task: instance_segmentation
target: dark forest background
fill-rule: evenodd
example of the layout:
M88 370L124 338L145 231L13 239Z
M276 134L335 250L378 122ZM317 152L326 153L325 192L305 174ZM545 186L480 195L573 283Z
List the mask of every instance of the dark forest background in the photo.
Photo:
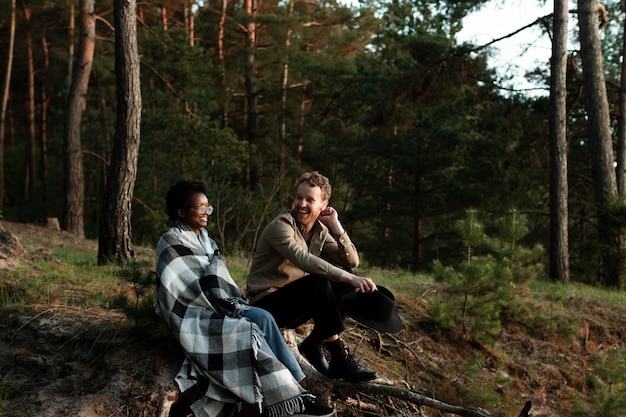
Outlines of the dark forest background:
M210 231L225 253L250 256L262 227L292 200L293 181L304 171L317 170L330 178L333 188L332 202L368 266L428 271L435 261L452 265L478 253L495 252L538 266L538 276L548 276L550 241L550 62L526 74L546 95L521 92L488 65L489 47L457 42L464 17L488 3L480 0L407 0L365 1L349 6L333 1L294 0L278 1L218 1L166 0L137 3L137 42L141 63L141 138L132 203L132 242L152 247L168 225L163 197L172 183L183 177L207 182L214 211ZM3 75L10 55L13 61L4 123L2 217L17 222L40 222L55 216L65 227L66 208L64 135L66 131L67 100L79 37L77 1L16 1L15 49L10 53L11 0L0 0L0 63ZM570 12L567 88L568 229L571 281L602 285L602 243L598 242L597 211L589 131L576 11ZM116 127L115 29L113 0L95 1L96 44L80 131L84 181L84 236L97 238ZM624 17L618 1L605 2L607 20L600 30L611 125L617 150ZM481 225L481 242L472 242L462 230L470 221ZM622 230L622 197L610 202L616 229ZM537 16L535 24L552 34L553 16Z

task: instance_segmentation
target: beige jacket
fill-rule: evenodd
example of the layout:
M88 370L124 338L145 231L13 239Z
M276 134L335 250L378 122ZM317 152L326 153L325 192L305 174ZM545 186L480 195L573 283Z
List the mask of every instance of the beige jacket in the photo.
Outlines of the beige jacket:
M325 225L317 221L313 228L314 233L308 246L290 210L284 210L273 220L266 227L262 233L254 254L249 274L247 278L246 295L252 304L276 289L305 276L310 274L323 276L332 281L338 282L345 268L356 268L359 264L358 252L346 232L335 239Z

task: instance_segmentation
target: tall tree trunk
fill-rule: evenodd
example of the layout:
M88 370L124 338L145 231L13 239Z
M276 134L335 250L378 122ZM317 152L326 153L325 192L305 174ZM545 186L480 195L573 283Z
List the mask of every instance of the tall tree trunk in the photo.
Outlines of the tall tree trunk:
M64 158L65 204L63 228L68 231L80 237L84 237L84 177L81 139L82 115L86 107L86 98L95 49L96 33L95 28L96 22L94 10L96 0L80 0L79 7L79 25L80 33L77 57L77 62L68 94L66 109L64 145Z
M46 206L45 214L47 218L49 214L47 208L49 200L48 185L48 151L47 116L47 112L50 101L50 99L47 93L47 83L45 80L41 84L41 93L40 138L41 154L40 161L41 165L40 174L42 185L42 192L43 196L42 200ZM44 70L45 78L47 79L49 68L49 51L46 37L42 37L42 48L45 59Z
M251 149L256 145L258 132L258 94L255 75L256 68L255 63L256 33L256 24L255 20L257 9L257 0L245 0L245 8L248 15L248 22L246 26L246 44L245 67L246 105L245 117L246 123L246 139ZM248 189L252 190L256 188L259 176L258 169L258 164L255 159L257 152L250 152L250 159L247 170L247 177Z
M6 116L10 88L15 38L16 14L16 0L12 0L11 5L10 30L9 34L7 60L6 71L4 79L4 83L2 97L0 115L0 213L2 213L5 190L4 167L4 152Z
M598 32L599 25L598 12L598 3L594 0L578 0L581 51L588 125L594 192L598 221L599 240L601 251L602 268L600 275L602 283L608 287L619 287L621 283L622 266L621 253L621 231L610 212L611 206L617 202L617 190L610 125L609 110L603 67L601 47Z
M73 2L70 2L70 14L68 34L69 39L68 44L68 70L67 74L68 78L67 81L68 91L71 84L71 78L73 73L74 55L74 48L75 16L75 6Z
M550 88L550 168L550 279L566 284L569 283L568 207L567 131L566 127L567 115L566 90L567 52L568 6L567 0L554 0L553 31Z
M29 201L33 198L35 185L34 184L36 176L35 163L36 139L35 112L35 75L33 54L32 35L30 28L27 28L26 39L27 71L27 105L28 135L26 142L24 181L24 192L25 200ZM27 25L30 25L31 11L28 4L22 4L24 14Z
M423 230L424 214L422 188L423 179L421 173L415 173L415 187L414 196L415 196L413 204L415 204L413 242L414 247L413 264L413 272L417 272L421 269L423 260Z
M161 22L163 30L166 31L168 30L167 9L167 7L163 4L162 3L160 10Z
M140 142L141 109L140 62L137 41L137 19L136 0L114 0L115 18L115 62L117 93L117 110L116 133L108 175L108 185L104 197L104 206L100 224L98 259L100 265L114 261L118 264L122 264L134 258L134 251L132 245L132 203Z
M194 5L194 0L190 0L184 3L184 10L186 27L188 32L189 40L189 45L193 47L195 43L195 20L193 11Z
M279 175L282 177L285 170L285 162L287 155L287 104L288 94L289 72L289 51L291 43L292 29L288 26L285 41L285 53L283 58L281 79L280 82L281 95L280 108L280 117L278 137L280 145L280 160ZM293 12L294 0L291 0L289 6L289 15L291 16Z
M616 154L617 170L617 175L618 193L622 202L626 200L626 58L626 17L622 29L622 58L620 78L618 117L617 156ZM622 13L626 13L626 1L622 1L621 5L622 9Z
M223 128L229 128L229 115L230 89L228 88L225 64L224 45L225 25L227 13L228 0L222 0L220 17L218 23L217 43L218 51L218 61L219 63L222 81L222 85L224 89L224 98L223 119L222 124Z
M303 152L304 142L304 138L303 136L306 117L307 108L308 102L309 104L307 89L308 83L308 79L306 75L305 75L303 80L301 89L300 110L299 129L297 139L296 157L298 162L301 162L301 157ZM308 53L310 49L310 45L307 43L305 47L305 52Z

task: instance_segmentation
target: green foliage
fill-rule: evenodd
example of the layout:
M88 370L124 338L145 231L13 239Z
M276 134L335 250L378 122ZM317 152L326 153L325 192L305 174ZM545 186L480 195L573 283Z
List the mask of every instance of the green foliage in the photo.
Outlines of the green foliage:
M434 302L431 309L433 317L440 326L450 329L459 329L466 340L471 340L491 344L496 340L501 328L503 313L514 297L517 286L534 278L535 268L532 262L529 267L522 261L529 252L516 243L522 236L524 228L519 225L517 216L513 213L512 227L502 229L503 234L496 237L487 235L474 210L469 210L466 219L457 222L457 228L466 251L466 260L454 266L445 266L437 259L433 264L433 276L436 282L444 283L446 296ZM536 254L529 259L537 259Z
M537 332L536 336L550 340L556 340L571 341L577 334L581 318L570 314L570 310L565 303L566 300L562 297L555 297L554 294L560 292L556 288L554 293L541 291L531 293L538 295L534 297L521 297L521 292L518 292L503 311L503 319L510 323L516 323L523 328L528 329L535 329L532 331Z
M13 288L6 284L0 283L0 307L15 305L22 305L25 301L26 291L21 288Z
M153 268L153 262L145 261L131 261L121 267L117 272L120 278L125 282L131 284L132 290L132 294L124 293L120 293L111 300L112 307L121 309L129 319L133 321L137 329L142 329L147 334L156 338L159 338L167 334L163 325L159 325L159 320L155 313L154 295L155 275Z
M549 176L548 124L549 100L500 91L494 70L486 65L489 51L455 40L466 15L480 8L486 1L393 0L386 2L365 1L349 6L335 2L262 2L251 17L239 3L228 3L223 29L212 5L203 1L194 5L194 38L192 46L184 2L168 2L165 10L156 2L142 3L138 35L141 60L142 124L132 215L134 244L153 245L169 223L162 210L164 195L171 184L179 178L205 179L216 193L209 197L218 203L213 230L225 253L252 252L260 228L281 209L289 206L292 180L305 170L316 169L330 177L334 188L333 200L355 243L369 264L424 273L435 259L455 266L465 255L454 228L470 207L484 213L485 234L499 236L496 227L517 227L514 223L504 224L515 206L524 226L513 247L503 238L491 243L503 246L489 251L497 261L509 258L513 283L519 284L536 275L542 265L535 258L549 240L548 198ZM12 220L34 222L50 216L64 218L64 149L63 138L71 42L77 43L77 29L70 40L67 29L70 1L30 3L31 21L18 12L15 55L8 113L11 122L3 162L7 181L1 216ZM97 237L107 170L117 125L113 1L97 1L98 36L81 130L85 181L85 231L88 237ZM593 190L590 184L589 143L584 139L584 110L579 99L573 102L568 121L569 132L583 132L569 140L571 272L577 282L597 283L598 258L606 248L598 245ZM609 79L618 80L621 51L619 21L610 20L603 41ZM38 44L45 38L46 48L34 48L36 106L35 127L21 103L28 102L27 38ZM34 129L38 134L32 173L26 175L27 140ZM254 19L256 45L246 45L243 27ZM582 78L578 69L568 73L569 88L578 92ZM256 124L251 127L250 102L256 103ZM610 99L617 109L617 92L609 89ZM168 25L165 29L160 11L167 10ZM0 24L8 25L8 13L0 14ZM606 6L617 13L616 1Z
M457 269L450 267L445 267L438 261L434 261L433 272L436 281L449 284L446 289L446 297L433 303L431 310L434 319L444 328L460 328L463 335L466 339L489 343L493 343L501 329L500 317L502 310L511 299L514 293L511 284L511 275L508 265L498 262L492 256L488 256L471 258L469 263L459 265Z
M626 365L623 357L614 350L610 350L608 356L601 359L598 365L588 377L588 382L593 388L594 394L590 401L584 401L579 397L575 398L573 404L573 415L579 417L587 416L596 417L621 417L626 409L626 391L624 373L626 370Z
M606 388L608 394L621 394L623 405L626 400L626 358L618 351L617 346L613 346L606 351L596 355L594 359L596 365L593 372Z
M452 382L459 390L463 392L463 396L469 400L474 404L479 404L486 408L490 409L497 405L501 402L498 387L509 386L512 384L511 378L506 375L505 369L496 369L496 377L486 378L483 371L488 364L484 356L480 355L471 355L466 358L463 358L458 365L458 376Z

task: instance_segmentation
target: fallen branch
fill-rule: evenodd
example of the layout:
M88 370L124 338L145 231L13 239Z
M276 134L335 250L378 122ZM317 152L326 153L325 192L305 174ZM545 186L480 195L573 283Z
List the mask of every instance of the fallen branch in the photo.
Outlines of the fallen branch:
M408 388L399 388L393 385L400 383L409 386L405 383L379 378L371 382L363 383L353 383L341 380L332 380L323 375L316 370L296 350L294 352L307 378L302 382L306 388L316 393L319 397L329 399L333 398L346 402L353 395L368 395L388 397L402 400L419 407L424 406L463 417L493 417L488 411L480 408L476 410L450 404L422 395Z
M490 413L483 409L476 410L450 404L428 397L422 395L412 390L388 386L375 383L355 384L343 381L333 381L333 390L337 392L341 392L344 397L356 394L361 393L397 398L418 406L425 406L436 409L440 411L453 414L464 417L491 417Z

